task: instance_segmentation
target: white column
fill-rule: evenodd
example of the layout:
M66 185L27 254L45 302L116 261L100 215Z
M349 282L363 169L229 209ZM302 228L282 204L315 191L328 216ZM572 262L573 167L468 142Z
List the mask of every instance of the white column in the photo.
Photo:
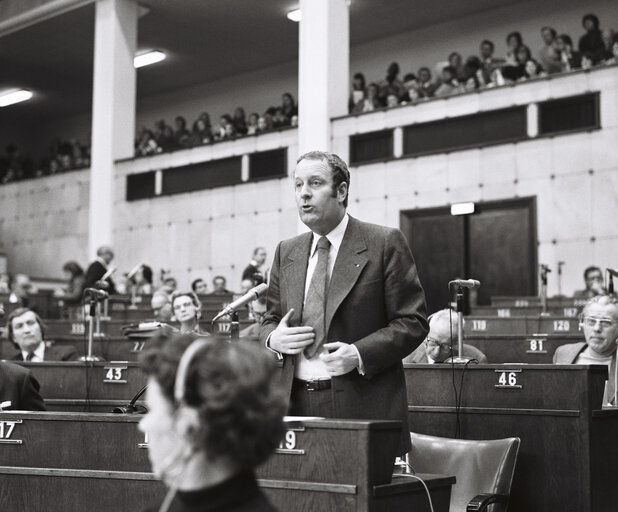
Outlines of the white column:
M527 108L527 135L532 138L534 138L538 136L539 129L538 124L538 103L530 103Z
M330 118L347 114L347 105L349 90L349 16L347 0L300 0L302 16L299 31L299 154L314 150L331 151L331 135Z
M138 6L134 0L96 0L94 58L90 192L89 227L89 255L94 255L97 247L104 244L113 244L112 228L114 189L114 160L121 158L132 157L135 132L135 105L136 75L133 62L137 41L137 32Z

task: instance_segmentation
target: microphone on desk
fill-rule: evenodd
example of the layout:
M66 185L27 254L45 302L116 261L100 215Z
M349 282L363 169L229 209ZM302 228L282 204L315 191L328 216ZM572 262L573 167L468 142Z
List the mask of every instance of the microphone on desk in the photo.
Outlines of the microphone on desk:
M471 289L480 287L480 283L478 280L470 279L463 280L461 279L457 279L449 282L449 287L453 285L461 287L470 288L472 288Z
M98 300L102 300L108 298L109 296L108 292L99 289L93 288L86 288L83 292L85 296L89 295Z
M128 405L116 407L111 412L118 414L144 414L148 411L146 407L142 405L135 405L137 401L144 393L149 385L144 385L138 392L131 400Z
M222 310L213 318L212 323L213 323L223 316L228 315L233 313L240 308L257 299L262 296L266 293L268 289L268 284L263 283L248 291L246 294L231 303Z

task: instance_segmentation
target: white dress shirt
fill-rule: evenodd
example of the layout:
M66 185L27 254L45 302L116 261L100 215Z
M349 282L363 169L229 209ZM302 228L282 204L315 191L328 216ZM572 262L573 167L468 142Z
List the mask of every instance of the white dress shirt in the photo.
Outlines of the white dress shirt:
M43 362L44 360L45 345L42 341L38 346L33 352L33 356L31 360L33 362ZM29 353L30 352L24 351L20 351L22 352L22 356L24 361L27 361L27 357Z

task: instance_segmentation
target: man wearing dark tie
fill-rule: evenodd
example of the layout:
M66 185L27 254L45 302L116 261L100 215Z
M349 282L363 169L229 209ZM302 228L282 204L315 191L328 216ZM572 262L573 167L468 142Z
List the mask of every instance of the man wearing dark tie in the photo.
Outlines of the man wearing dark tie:
M27 308L19 308L11 312L7 320L7 326L8 338L16 347L15 353L8 356L7 359L12 360L37 362L48 361L71 361L79 359L79 355L73 346L59 346L51 345L47 346L44 341L44 326L39 316L33 311Z
M407 419L407 400L402 359L420 345L428 331L424 295L410 250L401 232L396 229L365 223L350 217L347 212L350 175L346 165L337 155L314 151L299 157L293 177L296 201L300 218L312 231L279 243L274 257L268 293L268 311L261 328L260 338L283 362L282 384L291 392L289 414L340 418L401 420L403 424L398 454L404 454L410 447Z

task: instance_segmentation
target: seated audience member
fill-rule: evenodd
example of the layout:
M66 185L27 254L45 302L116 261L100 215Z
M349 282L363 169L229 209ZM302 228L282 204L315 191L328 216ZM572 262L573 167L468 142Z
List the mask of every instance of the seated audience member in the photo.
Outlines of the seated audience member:
M581 342L559 346L554 353L553 364L604 364L608 366L609 377L603 398L603 405L615 403L614 398L616 386L616 352L618 348L618 298L614 295L602 295L590 299L583 308L582 317L582 325L586 342Z
M522 37L520 32L515 31L508 34L506 38L507 48L507 52L505 60L505 66L518 66L517 54L517 50L523 43Z
M173 313L170 296L166 291L160 290L155 291L151 299L151 307L153 311L153 315L155 320L162 323L167 323L171 321L173 316Z
M578 47L579 51L582 55L589 54L592 64L596 64L604 60L606 50L601 31L599 28L599 20L597 16L593 14L588 14L582 17L582 24L587 33L581 36Z
M258 114L254 112L249 115L247 126L247 134L250 135L256 134L258 131L258 126L259 114Z
M489 40L483 40L480 45L480 50L482 66L483 85L488 85L496 82L494 77L495 71L505 64L504 59L498 59L493 56L495 48L495 46L493 42Z
M246 135L248 130L247 126L245 110L241 107L237 107L234 112L232 119L232 123L234 127L235 134L240 135Z
M9 303L18 304L24 307L27 307L29 303L29 297L31 293L36 293L36 290L32 284L28 275L19 273L14 276L14 277L11 283L11 291L9 297Z
M612 44L611 47L611 56L604 62L608 65L611 65L618 64L618 34L615 34L613 38Z
M17 349L14 354L6 359L37 362L48 361L70 361L79 359L79 355L73 346L61 346L51 345L47 346L44 341L44 332L45 328L43 323L39 316L33 311L27 308L17 308L8 315L7 322L8 340L13 343Z
M102 246L97 249L97 257L89 266L86 272L84 283L84 288L91 288L95 287L96 282L100 280L108 272L110 264L114 258L114 253L111 247L107 246ZM106 291L111 295L117 293L114 282L110 276L106 280L108 287Z
M430 330L424 342L409 355L403 359L403 363L415 363L430 364L447 362L450 357L458 356L457 335L458 324L457 319L457 314L448 309L443 309L433 314L428 318L429 322ZM488 362L487 358L483 352L476 348L465 343L463 347L464 351L463 357L478 360L479 363L484 364ZM453 350L451 353L451 339Z
M267 253L264 247L256 247L253 252L253 256L249 263L245 268L242 273L241 280L248 279L255 281L256 273L259 277L261 282L265 282L265 273L263 267L266 261Z
M291 125L291 121L294 116L298 116L298 109L296 104L294 98L291 93L287 92L282 95L282 104L281 108L283 116L286 118L286 124L287 126Z
M156 154L162 151L158 145L155 139L153 132L145 127L142 127L140 131L136 145L136 154L139 156L146 156Z
M355 108L357 104L362 104L366 96L366 83L365 78L363 73L355 73L353 77L352 84L352 89L350 94L349 103L349 112L351 113L355 112ZM359 110L362 111L362 108Z
M504 78L513 81L518 81L536 77L539 76L542 70L539 64L532 58L530 50L526 45L520 45L516 52L517 64L516 66L505 66L502 71Z
M549 74L561 72L562 67L560 55L556 48L556 42L557 32L551 27L546 26L541 29L541 35L545 45L539 50L539 62L545 72Z
M203 112L194 123L192 128L192 132L190 140L190 146L197 146L211 143L213 140L212 128L210 122L210 118L209 113Z
M256 286L254 279L250 279L246 278L248 279L241 279L239 294L243 295L249 291L255 286Z
M464 67L464 73L463 80L461 83L463 90L468 91L475 90L485 85L481 60L475 56L471 56L466 59Z
M267 309L266 299L262 297L249 304L249 315L255 322L240 331L239 336L241 338L251 339L253 341L259 341L259 334L262 321L266 313Z
M0 273L0 294L10 294L10 290L11 286L10 279L9 275L6 273Z
M223 139L231 139L236 138L238 134L236 130L235 125L231 123L225 125L225 127Z
M207 334L200 331L199 321L201 314L201 302L195 293L191 292L174 292L171 297L171 303L174 317L180 324L180 333L188 333Z
M289 125L289 120L285 116L281 107L275 107L273 111L272 122L273 128L281 128Z
M149 453L153 471L170 489L164 501L167 507L155 507L149 510L189 511L208 510L276 512L257 484L254 476L255 468L267 459L280 442L284 432L282 421L286 408L286 399L273 375L274 367L272 361L259 347L245 343L230 344L225 341L185 334L172 337L156 336L140 356L140 365L148 377L147 403L149 410L138 427L149 436Z
M573 46L571 38L568 34L562 34L556 38L556 48L560 56L561 66L561 72L567 72L576 69L581 68L581 54L578 52L573 50Z
M213 286L213 290L209 295L230 295L233 293L226 289L226 278L220 275L214 277L212 282Z
M63 271L68 281L66 289L59 291L56 295L61 297L63 303L69 314L69 318L78 318L80 314L85 278L84 272L81 266L76 261L69 261L64 264Z
M406 95L402 101L405 102L416 102L420 97L419 87L419 83L416 77L413 73L407 73L404 77L404 86L406 89Z
M168 151L174 149L175 145L173 130L170 126L166 124L165 120L161 119L155 123L155 129L154 136L158 147L161 148L161 151Z
M399 73L400 71L398 63L393 62L388 66L386 78L380 83L379 96L380 102L382 106L386 106L388 96L393 94L396 98L398 103L404 98L407 92L403 83L399 78Z
M37 380L35 379L30 370L19 365L12 363L0 361L0 411L46 411L44 402L39 393L40 386Z
M196 295L200 296L207 295L208 291L206 282L201 278L197 278L192 282L191 286L192 290Z
M168 274L169 273L164 273L162 277L162 281L163 283L159 289L169 294L170 294L177 289L177 283L176 279Z
M604 61L613 57L612 48L613 44L616 34L613 29L605 29L601 31L601 36L604 44L605 50Z
M377 84L372 82L368 85L367 90L367 94L365 98L362 102L358 103L354 106L353 113L360 113L369 112L382 107L383 106L379 98L379 88Z
M590 266L584 270L584 279L586 288L583 290L574 291L574 298L591 298L595 296L608 294L603 285L603 275L601 269L595 266Z
M175 147L179 148L190 147L191 138L190 134L186 126L187 124L186 119L182 116L177 116L175 120L174 143Z
M153 292L153 271L151 267L147 265L142 265L138 270L135 275L134 280L135 280L136 292L137 295L151 295Z
M450 65L443 68L441 74L441 83L435 91L434 95L437 97L445 97L457 92L460 92L462 89L456 77L456 72L454 68Z
M432 78L431 71L428 67L421 67L418 71L417 75L419 82L419 89L420 97L425 98L433 97L436 89L436 85L432 82Z
M455 75L458 81L461 82L465 79L465 73L463 59L460 53L456 52L452 52L448 58L448 62L451 67L455 70Z

